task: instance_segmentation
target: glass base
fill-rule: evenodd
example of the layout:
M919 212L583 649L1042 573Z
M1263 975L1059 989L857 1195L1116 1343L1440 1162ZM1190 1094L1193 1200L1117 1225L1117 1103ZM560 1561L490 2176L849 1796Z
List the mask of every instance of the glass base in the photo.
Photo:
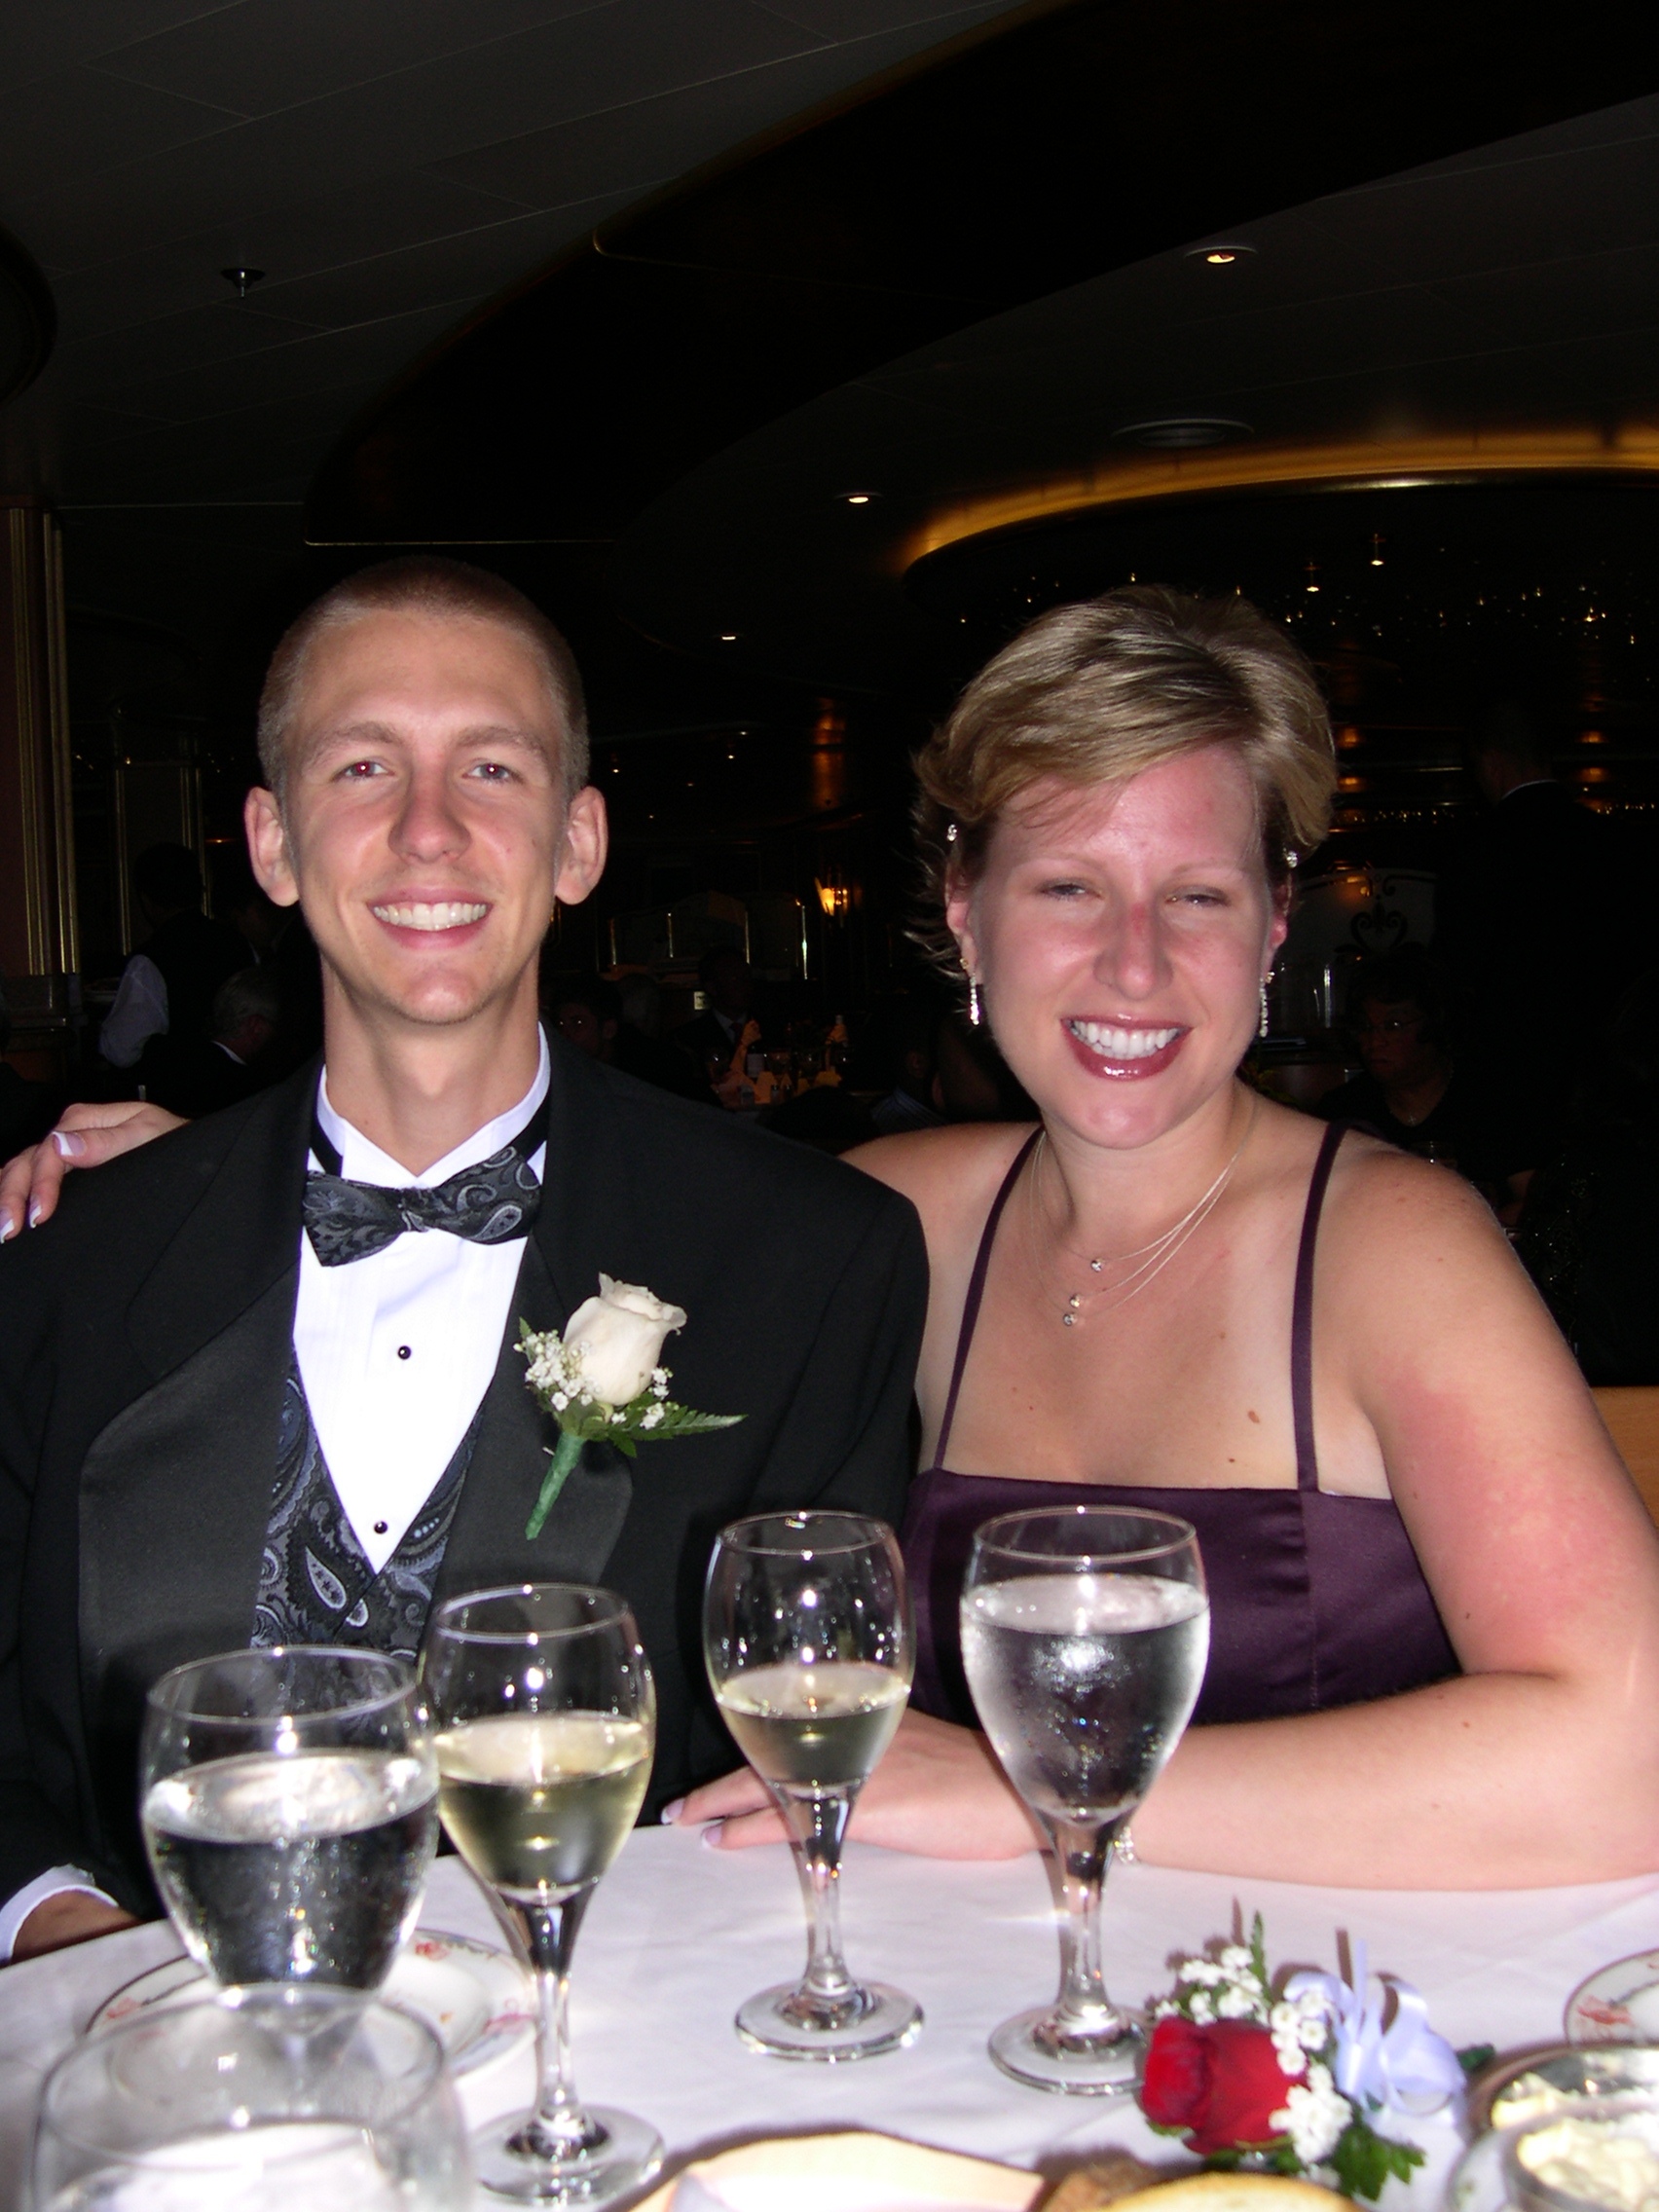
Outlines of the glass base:
M612 2108L585 2106L587 2117L604 2131L604 2139L590 2151L565 2160L549 2160L510 2147L529 2123L529 2114L510 2115L474 2135L470 2144L478 2187L496 2196L524 2203L583 2208L583 2212L599 2212L636 2192L659 2170L663 2156L663 2141L649 2122Z
M1014 2081L1053 2093L1106 2097L1133 2094L1140 2083L1148 2042L1144 2019L1130 2010L1119 2009L1116 2026L1093 2035L1068 2035L1060 2030L1053 2008L1036 2008L1008 2019L993 2032L987 2046L996 2065Z
M909 2045L924 2024L921 2008L911 1997L888 1984L859 1985L847 2001L830 2009L819 2007L793 1983L767 1988L745 2002L736 2014L735 2023L740 2039L753 2050L791 2059L835 2064L877 2055Z

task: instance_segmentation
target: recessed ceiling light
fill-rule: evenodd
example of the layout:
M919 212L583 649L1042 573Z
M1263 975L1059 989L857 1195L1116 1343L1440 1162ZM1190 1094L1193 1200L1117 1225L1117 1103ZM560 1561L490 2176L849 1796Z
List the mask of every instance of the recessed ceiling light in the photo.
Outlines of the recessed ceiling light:
M263 280L266 275L265 271L248 267L227 267L220 271L221 276L236 289L239 297L244 297L251 286Z
M737 642L737 633L723 633L719 635L719 642L724 643L733 643Z
M1196 417L1179 417L1148 420L1120 426L1112 433L1115 439L1156 449L1183 449L1217 445L1253 435L1252 426L1235 419Z
M1247 242L1235 241L1216 241L1187 249L1185 258L1201 266L1216 268L1233 267L1255 257L1256 249Z
M839 502L852 507L865 507L874 502L881 496L868 491L850 491L835 496Z

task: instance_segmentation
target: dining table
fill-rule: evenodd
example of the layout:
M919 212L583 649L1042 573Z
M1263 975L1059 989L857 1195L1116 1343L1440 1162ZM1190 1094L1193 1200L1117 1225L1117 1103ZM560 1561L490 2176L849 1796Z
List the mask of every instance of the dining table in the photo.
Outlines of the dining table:
M756 2137L863 2129L1052 2174L1109 2146L1168 2165L1181 2147L1149 2129L1132 2101L1053 2095L1005 2078L986 2052L987 2034L1007 2014L1051 1997L1057 1981L1055 1919L1045 1864L1035 1854L999 1863L928 1860L853 1844L841 1879L846 1948L853 1972L896 1982L921 2001L925 2025L909 2046L850 2065L794 2064L746 2049L731 2024L739 2003L757 1988L799 1973L805 1952L801 1891L784 1846L714 1851L690 1828L639 1828L597 1891L575 1950L571 2009L575 2072L583 2096L648 2116L667 2144L666 2171ZM1561 2041L1567 1999L1597 1969L1659 1944L1659 1875L1599 1885L1535 1891L1398 1892L1317 1888L1133 1864L1113 1870L1103 1911L1104 1963L1113 1996L1139 2005L1169 1991L1172 1960L1263 1918L1271 1962L1336 1970L1341 1939L1364 1940L1373 1970L1405 1979L1426 1999L1429 2023L1456 2047L1489 2044L1503 2052ZM169 1924L159 1921L0 1970L0 2212L22 2205L34 2113L44 2073L118 1990L180 1950ZM1410 2181L1387 2183L1382 2212L1437 2208L1462 2143L1456 2111L1426 2117L1378 2116L1381 2129L1416 2142L1426 2155ZM489 1902L457 1858L433 1866L421 1926L508 1948ZM498 2063L464 2076L458 2085L474 2125L531 2101L535 2061L527 2039Z

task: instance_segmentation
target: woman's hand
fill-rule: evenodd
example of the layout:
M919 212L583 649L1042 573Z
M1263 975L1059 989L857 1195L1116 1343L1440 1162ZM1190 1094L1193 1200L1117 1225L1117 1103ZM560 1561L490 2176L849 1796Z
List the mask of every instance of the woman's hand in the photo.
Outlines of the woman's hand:
M959 1860L1008 1860L1039 1847L1038 1833L980 1735L911 1710L905 1714L893 1743L855 1807L850 1832L854 1839L924 1856ZM720 1850L785 1840L784 1825L764 1787L747 1766L694 1791L663 1813L675 1825L712 1824L704 1839Z
M72 1167L97 1166L184 1124L182 1119L156 1105L140 1101L120 1101L107 1104L76 1104L68 1107L47 1139L10 1160L0 1176L0 1244L18 1233L25 1222L31 1229L49 1220L56 1206L64 1174Z

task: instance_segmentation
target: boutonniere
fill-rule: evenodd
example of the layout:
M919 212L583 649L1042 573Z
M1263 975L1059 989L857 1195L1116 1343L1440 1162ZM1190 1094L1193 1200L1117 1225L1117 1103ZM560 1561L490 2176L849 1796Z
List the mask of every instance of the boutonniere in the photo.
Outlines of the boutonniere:
M660 1300L645 1287L619 1282L601 1272L600 1293L577 1308L563 1332L534 1332L521 1318L519 1347L528 1362L527 1384L542 1408L554 1417L561 1433L525 1531L528 1539L536 1538L586 1441L609 1442L632 1458L640 1443L721 1429L746 1418L702 1413L674 1401L669 1394L670 1371L659 1363L666 1335L685 1326L686 1311Z
M1390 2175L1406 2180L1424 2156L1419 2148L1377 2133L1367 2115L1384 2110L1420 2115L1437 2110L1460 2090L1465 2074L1456 2052L1427 2026L1423 1999L1407 1983L1370 1975L1364 1944L1353 1944L1351 1980L1313 1971L1270 1976L1258 1914L1247 1944L1212 1942L1204 1954L1177 1961L1174 1992L1151 2007L1155 2021L1139 2098L1146 2118L1159 2131L1184 2136L1190 2149L1216 2166L1252 2165L1293 2175L1320 2168L1349 2196L1375 2199Z

